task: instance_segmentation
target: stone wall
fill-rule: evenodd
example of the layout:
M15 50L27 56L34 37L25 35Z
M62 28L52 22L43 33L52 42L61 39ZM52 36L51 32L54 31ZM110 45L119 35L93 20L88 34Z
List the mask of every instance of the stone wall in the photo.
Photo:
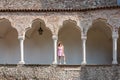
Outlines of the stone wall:
M23 66L19 65L18 66L14 65L1 65L0 68L0 80L119 80L120 78L120 66L112 66L108 65L110 66L100 65L87 66L71 65L57 65L59 66L53 65L27 65Z
M88 8L92 8L104 6L112 6L117 5L117 0L0 0L0 9L69 9L67 8L74 9L79 9Z

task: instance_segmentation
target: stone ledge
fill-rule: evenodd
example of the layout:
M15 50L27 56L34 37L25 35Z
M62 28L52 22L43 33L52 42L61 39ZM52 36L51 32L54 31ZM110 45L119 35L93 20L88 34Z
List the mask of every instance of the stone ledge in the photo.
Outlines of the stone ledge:
M35 65L31 67L31 65L19 66L10 66L4 65L6 66L2 65L4 66L0 66L0 79L3 80L116 80L120 79L120 65L117 65L113 67L114 66L102 65L104 66L100 66L96 65L98 66L92 65L93 66L86 65L88 66L72 65L60 65L56 66L50 65L46 66L48 65L42 65L44 66L41 65L37 66Z
M78 65L64 64L59 64L61 65L57 64L55 65L53 64L20 64L22 65L27 67L28 66L32 66L30 67L34 66L32 67L36 66L40 67L41 66L51 66L64 67L80 67L84 66L89 67L95 67L99 66L100 67L104 66L108 67L115 66L120 66L120 64L115 64L117 65L111 64L92 64L82 65ZM12 67L16 66L21 65L19 64L0 64L0 66L14 66Z

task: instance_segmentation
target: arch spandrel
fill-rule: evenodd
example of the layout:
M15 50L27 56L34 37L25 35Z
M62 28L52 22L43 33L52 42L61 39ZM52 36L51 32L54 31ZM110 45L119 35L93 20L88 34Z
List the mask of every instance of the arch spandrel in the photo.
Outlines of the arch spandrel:
M114 31L115 29L120 27L120 20L118 16L118 18L114 17L110 17L107 22L108 24L112 26L112 30Z
M49 28L49 29L52 33L53 35L57 35L58 33L57 34L58 30L58 29L61 23L60 21L60 17L59 16L51 15L46 15L48 16L43 16L42 18L44 21L47 28Z
M87 35L87 32L89 28L92 24L92 19L83 19L80 21L80 25L82 29L81 30L81 34L83 35Z
M60 25L55 23L47 23L46 26L50 26L49 27L53 35L58 35L58 30Z
M18 31L18 35L21 36L25 36L25 33L31 26L32 19L28 18L30 17L23 17L19 16L15 18L11 21L13 21L13 25L15 26Z

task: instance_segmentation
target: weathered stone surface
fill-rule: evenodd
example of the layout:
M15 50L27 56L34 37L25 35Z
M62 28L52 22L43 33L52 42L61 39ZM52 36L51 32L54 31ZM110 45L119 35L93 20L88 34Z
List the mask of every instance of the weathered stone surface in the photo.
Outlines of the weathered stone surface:
M92 66L53 66L55 65L47 66L38 66L34 65L32 66L26 65L28 66L0 66L0 79L3 80L119 80L120 78L120 66L104 66L106 65L100 66L94 66L96 65Z
M6 19L10 21L12 27L13 27L18 30L18 35L24 35L25 32L30 28L31 28L34 20L39 19L39 21L44 22L46 26L45 27L49 28L49 29L52 33L53 34L57 35L59 30L62 26L63 28L63 24L65 21L69 21L75 23L75 24L78 28L79 29L82 31L83 29L87 31L95 20L99 19L104 20L106 24L108 24L112 31L113 27L115 27L119 28L120 22L120 10L118 9L112 9L108 10L97 10L93 11L79 12L46 12L48 13L44 12L0 12L0 19L3 20L1 19Z
M104 6L110 6L117 5L117 1L116 3L117 0L0 0L0 9L69 9L67 8L74 9L79 9L88 8L92 8Z

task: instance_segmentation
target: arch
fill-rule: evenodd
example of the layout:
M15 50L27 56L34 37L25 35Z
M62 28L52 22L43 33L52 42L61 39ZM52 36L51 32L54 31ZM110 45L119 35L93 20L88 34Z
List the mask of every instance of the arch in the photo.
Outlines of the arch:
M106 23L106 26L110 28L111 32L112 30L112 24L111 26L106 18L95 18L94 20L93 18L92 25L89 27L91 28L94 22L95 24L96 21L100 21L104 23L105 25Z
M52 34L52 31L50 27L52 27L47 25L47 21L43 18L42 19L40 18L36 18L32 20L30 24L31 24L31 27L28 29L32 28L33 23L37 21L38 21L44 24L46 29L49 29L47 30L51 31Z
M29 38L29 36L27 36L27 34L28 30L33 30L33 31L38 29L38 27L39 29L40 23L44 26L43 28L47 29L52 35L51 29L48 27L47 27L45 23L42 19L37 18L33 20L31 24L31 27L29 28L28 29L26 32L26 35L25 36ZM38 23L36 24L39 25L39 26L35 27L34 26L33 27L34 23Z
M52 46L53 46L52 34L49 28L47 28L43 20L39 19L37 19L33 20L33 21L31 29L28 30L25 35L26 35L25 44L25 60L26 64L51 64L53 60L52 61L53 57L53 52L54 50ZM43 31L42 34L41 33L40 35L38 30L40 29L40 26Z
M109 24L106 23L106 19L102 19L101 18L94 20L92 25L88 31L87 36L88 34L87 43L87 58L88 60L87 59L88 64L111 64L112 62L112 35L111 26L110 28Z
M67 20L63 22L63 27L60 28L58 35L58 41L62 41L64 45L65 49L66 61L67 64L73 65L77 65L81 63L82 61L82 54L81 41L81 37L80 33L81 35L80 29L76 24L76 22L71 20Z
M62 25L61 26L59 30L64 27L63 25L70 23L76 26L74 26L74 27L79 30L81 31L81 29L78 25L78 24L75 20L69 19L68 20L64 20Z
M19 51L20 53L19 48L18 33L16 29L11 26L11 22L7 19L6 18L2 18L1 20L0 18L0 64L17 64L18 63L20 54L19 55Z
M60 21L62 25L60 26L63 27L63 23L68 22L74 23L76 26L75 27L79 29L78 27L82 28L80 26L80 20L79 20L77 15L77 19L74 15L74 17L67 17L69 16L65 17L65 15L63 19L60 20L62 21ZM80 28L80 30L81 30L81 29Z

